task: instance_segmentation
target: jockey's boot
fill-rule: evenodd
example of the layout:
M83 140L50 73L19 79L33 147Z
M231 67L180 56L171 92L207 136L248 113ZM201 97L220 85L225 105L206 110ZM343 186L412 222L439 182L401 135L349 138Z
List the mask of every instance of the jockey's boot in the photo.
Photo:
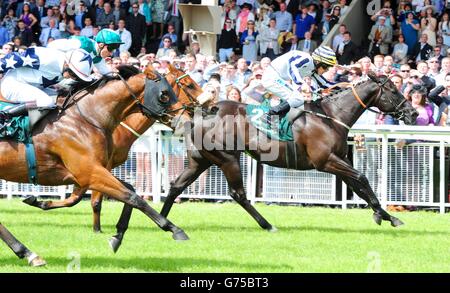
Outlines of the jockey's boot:
M288 102L287 101L283 101L278 105L271 108L268 113L270 115L276 115L283 116L290 111L290 106Z
M7 122L14 117L20 116L22 115L26 115L28 110L27 104L23 103L24 104L19 104L7 109L0 111L0 128L3 128L5 123Z

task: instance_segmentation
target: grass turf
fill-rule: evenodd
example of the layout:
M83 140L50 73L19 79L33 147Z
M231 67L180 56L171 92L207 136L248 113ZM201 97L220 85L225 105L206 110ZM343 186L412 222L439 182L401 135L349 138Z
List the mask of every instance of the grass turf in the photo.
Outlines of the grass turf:
M172 240L171 233L163 232L139 211L135 211L122 246L115 255L106 242L115 232L115 225L123 204L109 201L104 202L102 216L103 234L93 234L92 229L90 203L84 200L76 207L45 212L25 205L18 200L0 200L0 220L21 242L48 261L47 267L35 268L28 267L25 260L20 260L0 241L0 272L66 272L68 268L76 268L73 258L79 256L81 272L365 272L369 271L392 272L450 272L450 214L441 215L433 212L409 212L395 214L407 225L395 229L386 221L380 227L373 222L371 210L365 209L344 210L325 208L308 208L257 204L256 208L279 230L275 234L262 230L238 204L188 203L174 206L169 218L190 236L190 241L178 242ZM151 204L159 211L162 205Z

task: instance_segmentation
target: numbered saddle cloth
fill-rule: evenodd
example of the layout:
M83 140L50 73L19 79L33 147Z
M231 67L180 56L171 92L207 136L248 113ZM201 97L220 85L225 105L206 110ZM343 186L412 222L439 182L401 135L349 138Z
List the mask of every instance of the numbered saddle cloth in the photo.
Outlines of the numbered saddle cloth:
M269 138L282 141L293 141L293 134L291 126L285 114L279 121L278 116L269 116L268 113L271 107L269 101L265 100L261 105L247 105L246 108L247 115L249 119L251 124L256 128L266 134Z

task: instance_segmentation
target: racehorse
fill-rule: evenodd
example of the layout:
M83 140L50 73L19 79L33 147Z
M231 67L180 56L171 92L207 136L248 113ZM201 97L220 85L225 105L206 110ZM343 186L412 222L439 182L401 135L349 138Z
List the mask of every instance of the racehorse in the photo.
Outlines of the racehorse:
M179 119L173 116L159 121L173 129L190 119L193 112L194 107L202 106L206 106L211 99L211 95L203 92L202 88L188 75L169 64L169 70L165 77L167 81L177 96L183 110ZM133 143L149 128L156 122L156 118L150 116L144 115L139 111L131 111L124 119L114 131L112 137L112 149L107 168L111 169L121 165L128 159L128 154ZM30 205L46 210L64 207L70 207L78 203L82 198L83 194L76 190L68 198L62 201L39 201L34 196L26 198L24 202ZM128 227L128 223L131 216L132 209L125 204L119 221L117 225L117 234L110 241L111 248L116 252L121 244L124 234ZM96 191L92 191L91 202L93 213L93 226L94 232L101 232L100 216L103 193ZM135 189L126 182L121 182L131 189ZM138 110L137 104L135 107Z
M171 87L164 78L149 66L143 73L135 72L125 65L119 71L115 78L103 77L100 81L90 85L79 91L72 96L66 108L61 112L53 111L39 122L33 130L33 140L36 154L38 183L44 185L75 185L74 193L80 195L89 189L103 193L125 203L131 207L139 209L157 224L163 231L172 231L174 240L187 240L188 236L179 228L158 213L133 191L125 186L109 172L109 167L112 149L112 134L126 114L137 110L146 115L153 115L155 107L163 105L168 108L163 111L182 114L184 108L177 98ZM2 140L0 144L0 178L10 181L28 183L27 164L25 157L25 146L12 140ZM4 226L0 224L0 237L14 252L20 258L26 257L30 265L35 266L45 265L45 261L27 248L14 237ZM124 79L120 72L134 72Z
M366 79L348 88L342 89L314 102L307 104L305 114L298 110L294 118L292 126L294 146L284 141L265 139L266 143L261 143L260 135L252 135L258 133L249 120L245 104L229 101L218 102L216 116L208 119L194 119L193 125L186 137L190 138L194 147L188 150L189 165L172 183L161 213L167 217L175 199L207 169L214 163L223 171L228 183L231 197L239 203L258 223L262 228L271 231L277 230L247 200L243 184L239 159L243 150L258 161L273 166L301 170L315 169L333 174L339 177L373 209L375 222L380 225L383 220L390 221L392 226L398 226L404 223L390 215L382 208L367 179L362 173L352 167L347 155L347 137L350 128L367 108L374 106L384 113L388 113L408 124L413 124L418 114L387 77L379 79L371 72ZM264 159L276 148L278 155L269 160ZM241 142L242 149L236 148L236 142ZM228 142L229 137L234 138L234 145ZM211 142L212 146L205 146L205 142ZM225 119L230 116L236 119Z

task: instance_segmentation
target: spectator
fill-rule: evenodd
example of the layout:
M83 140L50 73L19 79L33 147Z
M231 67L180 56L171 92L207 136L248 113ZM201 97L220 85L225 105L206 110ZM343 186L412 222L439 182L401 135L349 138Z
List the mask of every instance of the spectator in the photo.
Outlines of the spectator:
M339 27L339 34L333 37L332 48L335 52L336 51L338 46L344 39L344 33L347 32L347 28L345 24L341 24Z
M2 46L10 41L11 39L7 28L3 26L0 26L0 46Z
M375 22L375 26L380 24L380 18L383 17L385 18L384 22L384 26L385 26L392 30L395 23L395 20L393 10L391 6L391 2L389 1L385 1L385 2L382 9L381 9L371 17L371 20Z
M440 62L439 57L433 56L434 57L429 57L431 58L427 60L428 68L427 76L435 80L435 79L439 74L439 68Z
M272 18L274 19L270 19L268 27L262 27L258 36L260 55L263 57L267 57L271 59L275 59L280 52L280 48L277 41L279 36L280 32L276 27L276 19Z
M285 36L285 38L281 46L282 54L286 54L285 53L290 51L297 50L298 48L298 40L296 35L291 33L287 33Z
M15 37L19 37L20 39L20 45L30 46L33 41L33 38L32 33L26 26L23 20L19 20L17 23L17 26L15 32Z
M163 56L168 56L168 53L171 48L172 50L172 42L170 38L171 37L166 37L164 38L163 39L163 48L159 48L156 54L156 58L160 58Z
M9 42L5 44L3 44L1 54L5 55L14 51L14 43L10 42Z
M241 58L239 59L238 59L235 73L234 78L234 85L241 90L247 82L248 78L251 76L252 72L248 69L248 66L246 60L247 59Z
M425 60L429 59L430 56L433 50L433 49L428 43L428 38L427 34L422 34L419 43L415 44L414 48L412 52L412 56L416 62L418 61Z
M179 37L180 33L180 25L181 27L180 18L180 14L178 8L178 6L179 0L167 0L168 6L166 10L165 8L165 11L169 11L170 17L168 21L167 20L167 24L171 24L173 25L175 29L175 32Z
M83 29L85 25L86 21L85 21L88 16L91 20L91 26L92 24L92 19L88 13L88 10L87 10L84 2L80 2L79 5L75 11L75 18L74 16L75 23L77 26Z
M384 58L384 56L382 55L376 55L374 58L374 67L373 71L378 75L383 74Z
M417 37L420 26L418 22L414 17L413 13L411 12L406 12L406 16L405 20L402 21L401 26L401 30L403 35L405 39L405 42L408 46L408 55L414 55L414 49L417 42Z
M375 24L372 28L368 38L371 40L369 51L369 56L374 56L380 54L386 55L389 51L389 45L392 41L392 30L384 25L386 18L383 16L379 16L379 25Z
M81 36L85 36L89 38L92 38L93 34L94 27L92 25L92 19L89 17L85 17L84 21L84 25L85 24L80 33Z
M429 93L436 85L435 80L431 78L427 75L429 70L428 65L425 61L421 61L417 63L417 67L418 75L422 82L422 83L428 91Z
M444 57L441 62L441 68L440 73L436 76L435 80L437 85L444 85L445 83L445 79L447 74L450 73L450 58L448 57Z
M339 0L339 4L338 4L341 8L341 16L344 16L348 10L349 8L349 6L347 4L347 0ZM385 3L386 6L386 3L391 3L387 1Z
M178 37L176 33L175 32L175 28L173 24L169 24L167 27L168 32L163 36L159 45L159 48L162 48L163 46L163 39L166 37L170 37L172 41L172 46L177 47L178 45Z
M233 51L237 44L237 41L236 32L232 27L232 20L228 18L225 22L225 27L222 31L220 35L218 40L219 56L219 61L221 62L225 62L230 60L234 53Z
M411 71L410 65L406 64L404 64L400 66L400 69L399 74L402 78L405 83L410 77L410 69Z
M229 100L237 102L241 102L241 94L240 90L236 87L232 86L228 86L226 92L226 99Z
M263 57L260 61L260 65L263 71L270 65L271 61L271 59L267 57Z
M433 111L432 106L426 103L427 92L425 87L416 85L412 89L410 93L411 95L411 104L416 110L419 114L416 120L416 125L421 126L434 125L433 115Z
M334 26L334 25L338 23L340 18L340 12L341 10L340 6L337 5L333 7L332 10L330 21L330 31Z
M114 3L112 11L114 18L115 24L119 25L118 24L121 19L125 19L126 17L127 12L126 11L122 6L121 8L121 1L119 0L114 0Z
M130 52L124 51L120 53L121 64L127 65L128 63L129 65L129 60L131 56Z
M268 27L271 19L269 16L269 13L270 7L266 4L265 3L259 7L259 12L257 15L257 19L256 23L255 30L260 31Z
M300 6L300 13L297 14L295 18L295 22L293 25L293 31L296 35L299 40L303 40L305 37L305 33L308 32L312 33L314 31L315 27L315 18L308 14L308 9L305 5L301 5L303 6Z
M56 21L56 25L59 26L59 18L54 15L54 11L52 8L48 8L47 11L47 15L41 19L40 24L41 27L44 28L49 26L49 23L50 19L54 19Z
M442 54L442 50L441 46L438 45L433 48L433 52L430 55L430 59L431 57L435 57L439 60L437 61L441 61L444 57Z
M241 5L241 10L239 14L238 15L236 25L236 32L239 34L240 38L242 33L247 29L248 29L248 23L251 22L255 23L255 17L252 11L252 5L248 3L245 3Z
M422 35L422 34L426 34L427 36L428 42L433 48L436 44L436 35L435 31L431 30L431 25L428 19L426 18L421 18L420 23L421 24L419 33Z
M362 57L358 62L360 66L363 78L364 77L366 77L368 73L371 69L372 65L371 59L368 57Z
M258 34L259 33L255 31L255 22L253 21L248 21L246 30L244 30L240 38L240 41L243 46L242 53L243 59L244 57L246 61L255 61L257 58L257 53L256 38Z
M44 28L41 33L39 40L42 46L46 47L48 43L48 39L51 38L54 40L56 39L60 39L61 38L61 34L60 30L56 28L56 24L54 19L50 19L49 26L49 27Z
M348 81L354 83L356 83L361 79L362 73L361 69L358 67L355 66L351 68L348 74Z
M298 46L299 50L303 51L304 52L311 53L317 48L317 44L316 41L312 40L312 35L309 31L305 33L305 38L302 40L300 40Z
M323 12L325 13L325 19L319 25L319 29L321 36L321 40L323 41L327 36L330 31L330 26L331 14L327 12Z
M113 22L114 24L115 20L115 17L112 10L111 6L107 1L103 6L103 10L98 13L96 17L96 25L101 27L102 28L107 28L109 24L109 23Z
M279 5L279 11L275 12L271 12L269 16L270 18L274 18L276 19L277 29L281 32L288 32L292 31L293 21L293 17L291 13L290 13L286 10L287 8L286 3L282 2Z
M118 28L116 32L120 35L121 41L122 39L123 44L120 45L119 50L115 50L118 51L119 51L119 53L126 51L129 51L130 48L132 43L132 38L131 33L124 27L126 27L125 20L121 19L118 23Z
M185 66L184 71L197 83L201 86L204 84L203 76L196 68L196 56L192 54L187 54L185 58Z
M127 18L125 22L127 30L131 33L132 37L132 44L130 49L130 53L134 56L140 53L144 47L145 43L142 37L146 35L146 20L143 15L139 13L139 6L137 3L133 3L131 7L132 8L132 12Z
M164 25L163 19L165 6L165 0L152 0L151 3L151 9L153 28L153 37L157 39L162 39L163 35L163 31ZM172 43L176 46L177 46L177 39L172 39ZM175 28L172 24L172 33L176 36L175 32Z
M438 36L441 36L443 39L443 44L447 45L445 46L450 46L450 27L449 16L447 12L445 12L442 16L441 20L438 25Z
M8 30L10 40L14 37L18 19L19 18L15 17L14 10L12 9L8 9L8 14L4 17L2 21L2 25Z
M407 59L408 47L404 42L404 37L401 33L398 37L398 43L394 45L393 54L394 62L398 64L405 64L407 63Z
M339 64L348 65L355 61L359 56L358 48L355 43L351 40L351 33L349 32L345 32L343 41L340 43L336 51L336 56Z

